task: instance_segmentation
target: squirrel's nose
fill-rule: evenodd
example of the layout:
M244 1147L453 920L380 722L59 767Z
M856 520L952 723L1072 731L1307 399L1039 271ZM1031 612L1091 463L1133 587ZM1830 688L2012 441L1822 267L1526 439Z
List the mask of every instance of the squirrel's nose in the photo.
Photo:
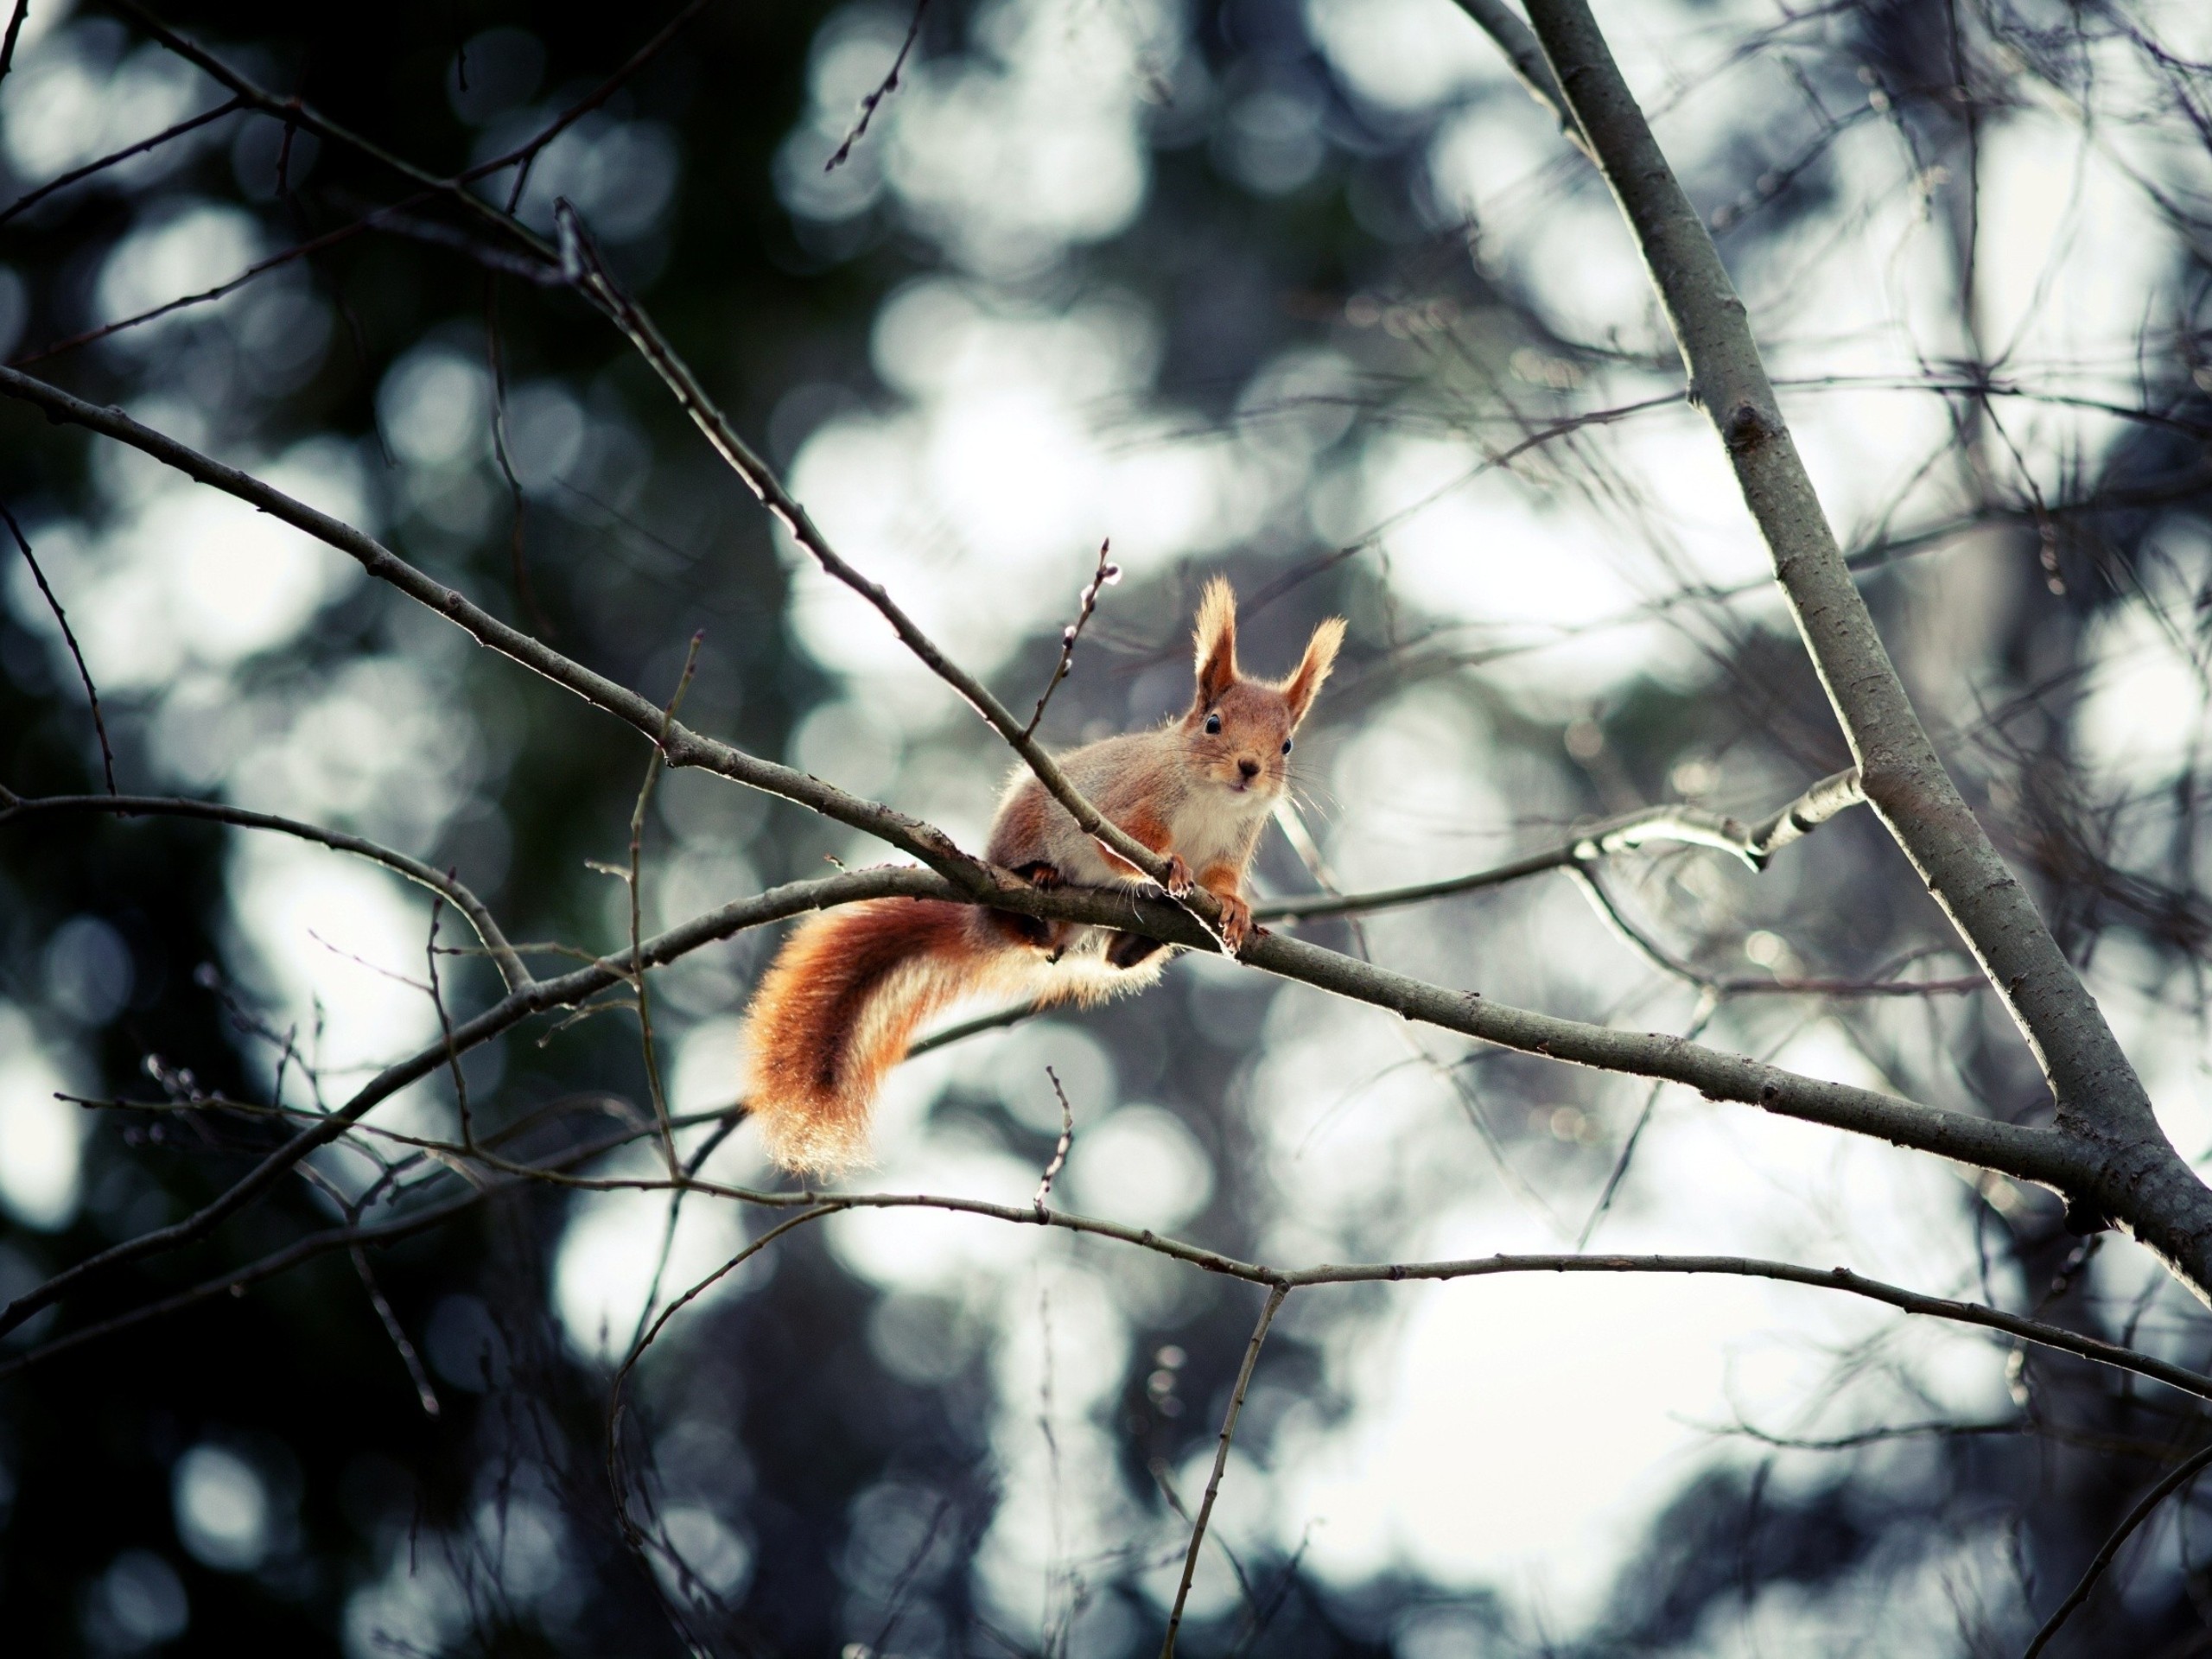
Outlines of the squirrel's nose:
M1248 780L1256 776L1261 769L1259 762L1249 757L1239 758L1238 767L1243 777Z

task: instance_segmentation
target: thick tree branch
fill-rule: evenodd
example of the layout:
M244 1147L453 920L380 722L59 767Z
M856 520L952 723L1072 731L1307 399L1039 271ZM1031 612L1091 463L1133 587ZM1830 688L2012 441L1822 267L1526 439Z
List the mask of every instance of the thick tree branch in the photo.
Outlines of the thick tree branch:
M1635 235L1688 366L1691 393L1714 421L1808 649L1858 761L1864 792L1958 929L2036 1054L2053 1091L2063 1129L2108 1147L2128 1165L2131 1221L2155 1221L2156 1247L2202 1296L2212 1294L2212 1195L2163 1136L2139 1078L2020 883L2004 864L1938 759L1854 583L1783 416L1738 296L1707 229L1662 153L1584 0L1529 0L1529 17L1569 107Z
M1541 45L1528 26L1503 0L1454 0L1460 9L1493 39L1528 92L1559 122L1562 133L1579 146L1587 149Z

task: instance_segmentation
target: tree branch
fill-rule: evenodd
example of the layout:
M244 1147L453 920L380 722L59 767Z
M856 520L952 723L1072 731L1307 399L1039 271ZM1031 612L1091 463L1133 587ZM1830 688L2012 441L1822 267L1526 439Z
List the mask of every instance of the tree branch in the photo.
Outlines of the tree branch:
M2084 1602L2126 1541L2173 1492L2188 1484L2212 1464L2212 1446L2205 1446L2181 1463L2145 1495L2106 1541L2079 1581L2031 1639L2022 1659L2037 1659L2069 1617Z
M1705 846L1731 853L1755 869L1763 869L1776 850L1802 838L1838 812L1864 798L1857 791L1855 769L1821 780L1756 826L1747 827L1731 817L1678 803L1626 814L1550 849L1485 871L1371 893L1285 899L1254 906L1255 919L1300 921L1387 909L1505 884L1548 871L1571 868L1612 853L1660 841Z
M364 838L299 821L213 803L181 798L79 796L20 798L0 808L0 825L51 813L97 812L122 817L173 817L201 819L289 835L376 861L447 899L463 912L511 990L530 984L532 976L482 900L451 874Z
M1223 1478L1235 1428L1262 1349L1271 1325L1289 1290L1288 1283L1276 1282L1270 1290L1247 1346L1217 1440L1217 1449L1208 1480L1195 1520L1163 1641L1160 1659L1172 1659L1207 1527Z
M113 754L97 690L78 641L60 601L50 586L31 546L15 518L4 504L0 504L0 521L4 521L56 621L87 696L90 710L102 753L104 777L111 798L118 793Z
M301 1131L264 1157L252 1171L188 1217L111 1247L46 1281L0 1307L0 1334L10 1330L81 1282L104 1271L194 1242L266 1191L312 1151L339 1138L371 1109L449 1060L537 1013L574 1004L629 978L633 966L626 957L599 962L556 978L535 980L418 1052L380 1071L338 1110ZM885 868L787 885L702 916L645 943L638 954L644 966L658 966L738 931L823 906L861 899L947 890L944 882L920 870Z
M695 766L798 802L836 821L872 833L972 890L992 882L986 867L957 847L943 831L882 804L861 799L804 773L760 760L671 721L665 728L659 707L493 616L457 591L446 588L361 531L294 499L250 474L219 462L139 423L118 409L93 405L34 378L0 365L0 393L32 404L55 421L77 424L140 449L197 480L238 498L357 560L367 572L458 625L481 642L627 723L663 748L671 766Z
M2154 1227L2142 1236L2203 1297L2212 1297L2212 1195L2164 1137L2139 1078L2020 883L2004 864L1938 759L1860 597L1781 412L1739 298L1705 226L1665 159L1583 0L1529 0L1530 19L1569 107L1634 233L1689 372L1690 393L1714 421L1812 659L1857 760L1865 794L1959 931L2035 1053L2053 1090L2063 1129L2112 1149L2128 1166L2129 1207ZM2083 1194L2109 1215L2121 1214L2101 1193Z

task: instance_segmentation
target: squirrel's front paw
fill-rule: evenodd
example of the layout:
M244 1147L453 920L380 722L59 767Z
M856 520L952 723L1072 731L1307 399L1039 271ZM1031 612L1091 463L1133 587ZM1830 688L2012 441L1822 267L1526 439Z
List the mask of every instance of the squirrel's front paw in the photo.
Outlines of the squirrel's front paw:
M1238 955L1254 930L1253 914L1249 904L1241 897L1230 894L1217 894L1221 911L1220 936L1225 950L1231 957Z
M1035 887L1047 890L1065 886L1065 878L1058 868L1047 861L1035 861L1016 868L1014 873Z
M1180 855L1172 854L1167 856L1166 879L1163 887L1170 897L1179 899L1188 896L1196 888L1196 882L1187 864Z

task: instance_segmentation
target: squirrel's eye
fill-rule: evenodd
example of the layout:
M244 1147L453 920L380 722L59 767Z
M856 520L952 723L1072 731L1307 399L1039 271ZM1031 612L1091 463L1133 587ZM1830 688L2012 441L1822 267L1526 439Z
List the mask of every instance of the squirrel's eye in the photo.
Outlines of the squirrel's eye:
M1207 715L1204 726L1204 730L1208 735L1217 734L1222 731L1222 720L1219 713L1211 713Z
M1287 755L1292 752L1293 745L1293 740L1286 739L1281 747L1281 753Z

